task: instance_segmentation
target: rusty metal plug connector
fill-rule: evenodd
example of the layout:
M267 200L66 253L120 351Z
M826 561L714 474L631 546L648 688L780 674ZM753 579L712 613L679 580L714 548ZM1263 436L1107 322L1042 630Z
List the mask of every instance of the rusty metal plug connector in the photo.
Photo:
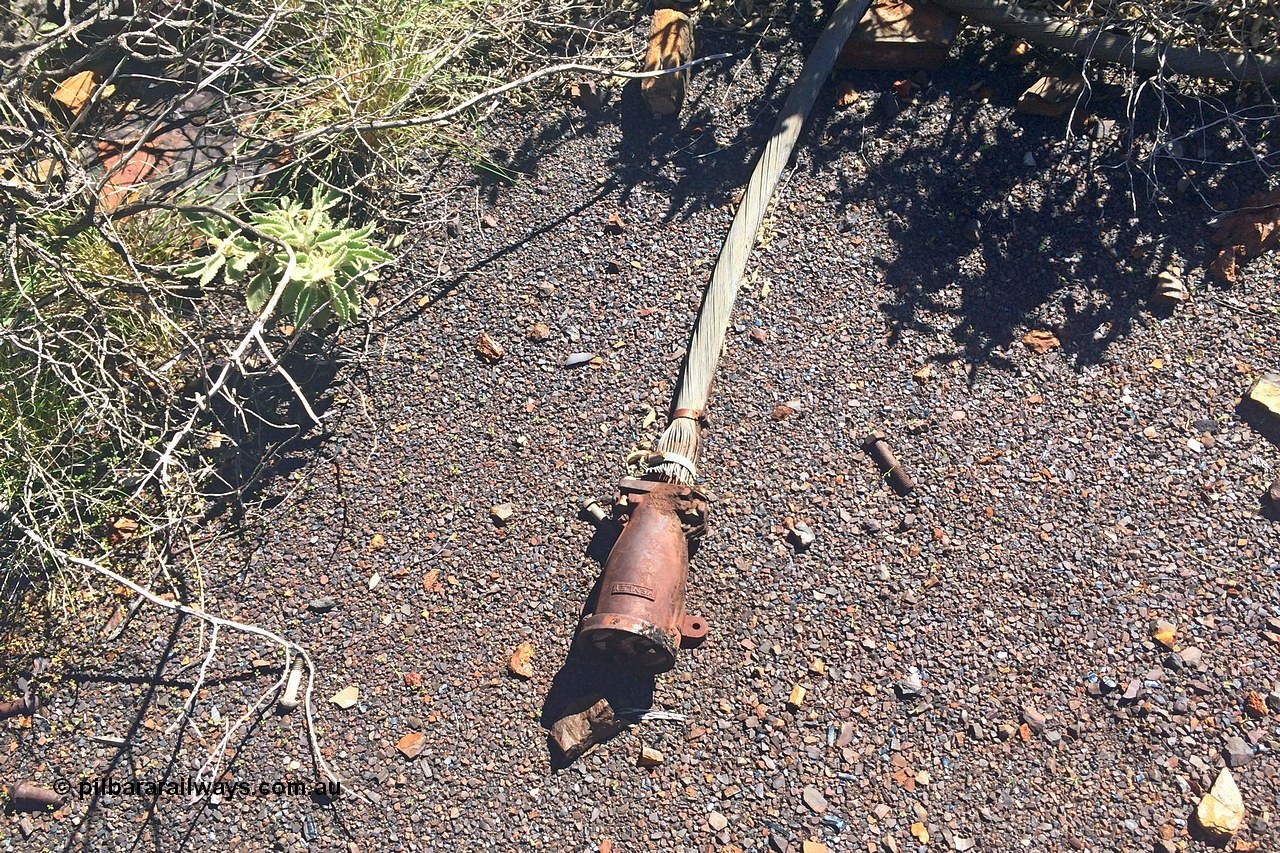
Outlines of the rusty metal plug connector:
M700 533L705 523L706 500L692 488L676 484L628 479L622 484L630 514L606 561L597 596L579 627L576 640L602 657L648 672L663 672L672 669L679 647L700 642L707 634L706 620L685 613L685 588L689 564L689 538Z

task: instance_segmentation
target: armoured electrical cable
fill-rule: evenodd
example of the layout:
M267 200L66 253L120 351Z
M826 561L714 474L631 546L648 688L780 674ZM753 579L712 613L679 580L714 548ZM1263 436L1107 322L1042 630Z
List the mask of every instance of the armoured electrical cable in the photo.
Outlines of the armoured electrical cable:
M717 260L692 335L670 421L644 479L623 481L625 523L612 547L599 580L584 609L574 641L600 657L651 673L672 669L679 648L701 642L708 632L707 621L686 611L685 590L689 566L689 544L705 527L707 498L694 486L700 423L742 275L770 199L820 89L856 22L864 15L870 0L841 0L788 95L775 128L756 165Z
M705 409L714 372L724 344L736 296L759 229L772 196L820 90L852 30L868 9L869 0L841 0L789 93L773 131L756 164L721 249L702 302L683 366L672 418L658 444L658 458L646 478L689 484L695 481L700 437L699 414Z
M1096 24L1084 24L1065 18L1025 9L1007 0L932 0L938 5L1017 37L1100 61L1113 62L1138 70L1243 81L1250 80L1271 84L1280 82L1280 57L1275 55L1224 51L1198 45L1173 45L1151 38L1131 35Z

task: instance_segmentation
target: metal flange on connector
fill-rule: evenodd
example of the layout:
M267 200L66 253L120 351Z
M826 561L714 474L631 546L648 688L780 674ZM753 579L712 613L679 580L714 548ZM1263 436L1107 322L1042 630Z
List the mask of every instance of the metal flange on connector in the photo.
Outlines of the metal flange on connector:
M645 672L659 673L673 669L679 647L699 644L707 635L707 622L685 612L685 589L689 566L689 542L704 530L708 500L692 487L671 483L626 479L621 487L625 500L624 526L606 561L598 595L578 628L576 642L600 656ZM585 501L583 509L595 516Z

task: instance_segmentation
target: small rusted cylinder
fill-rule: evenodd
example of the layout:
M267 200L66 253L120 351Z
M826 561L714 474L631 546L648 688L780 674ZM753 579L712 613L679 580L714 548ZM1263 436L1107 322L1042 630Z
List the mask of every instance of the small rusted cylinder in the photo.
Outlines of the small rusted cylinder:
M916 484L901 465L887 442L885 433L877 430L871 433L863 444L863 448L876 464L882 475L887 478L890 486L900 495L904 495L916 489Z
M8 790L9 807L16 811L31 811L54 810L65 804L66 798L54 791L29 782L18 782L11 785Z
M607 559L596 601L578 629L578 641L601 656L647 672L662 672L672 669L682 640L691 643L706 637L706 622L685 613L685 588L689 567L688 545L679 510L689 499L689 489L675 484L653 483L651 488L630 496L631 515Z

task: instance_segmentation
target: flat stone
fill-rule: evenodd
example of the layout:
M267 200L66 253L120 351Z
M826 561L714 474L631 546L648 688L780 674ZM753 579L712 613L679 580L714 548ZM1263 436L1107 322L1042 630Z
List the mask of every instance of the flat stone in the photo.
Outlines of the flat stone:
M421 754L426 744L426 736L420 732L412 732L403 736L397 743L397 750L408 759L413 759Z
M719 832L725 829L728 825L728 819L721 813L714 811L708 814L707 822L713 831Z
M657 749L647 746L642 746L638 761L639 766L644 767L655 767L665 764L665 756Z
M1244 814L1244 807L1242 797L1229 769L1224 768L1219 774L1210 792L1204 795L1197 807L1195 817L1198 824L1210 837L1220 841L1232 838L1242 825Z
M1245 396L1248 401L1264 409L1280 423L1280 374L1270 373L1262 376L1251 385Z
M339 691L331 697L331 702L344 710L353 707L357 702L359 698L359 691L357 687L353 686L348 686Z
M1047 718L1031 705L1027 705L1022 708L1022 714L1023 720L1034 732L1039 733L1043 732L1047 722Z
M788 537L798 552L804 550L811 546L816 540L816 534L811 527L803 522L796 522L789 532Z
M1238 736L1233 736L1227 740L1224 750L1224 758L1228 767L1233 768L1238 768L1252 761L1254 757L1254 752L1246 740Z
M826 799L819 789L811 785L804 788L802 794L803 802L814 812L818 814L822 814L828 809L828 803Z
M1248 423L1272 443L1280 445L1280 374L1270 373L1262 376L1253 383L1245 393L1241 407L1241 414Z
M909 667L905 678L904 678L897 683L897 690L900 697L905 699L916 697L923 695L924 691L920 671L914 666Z

